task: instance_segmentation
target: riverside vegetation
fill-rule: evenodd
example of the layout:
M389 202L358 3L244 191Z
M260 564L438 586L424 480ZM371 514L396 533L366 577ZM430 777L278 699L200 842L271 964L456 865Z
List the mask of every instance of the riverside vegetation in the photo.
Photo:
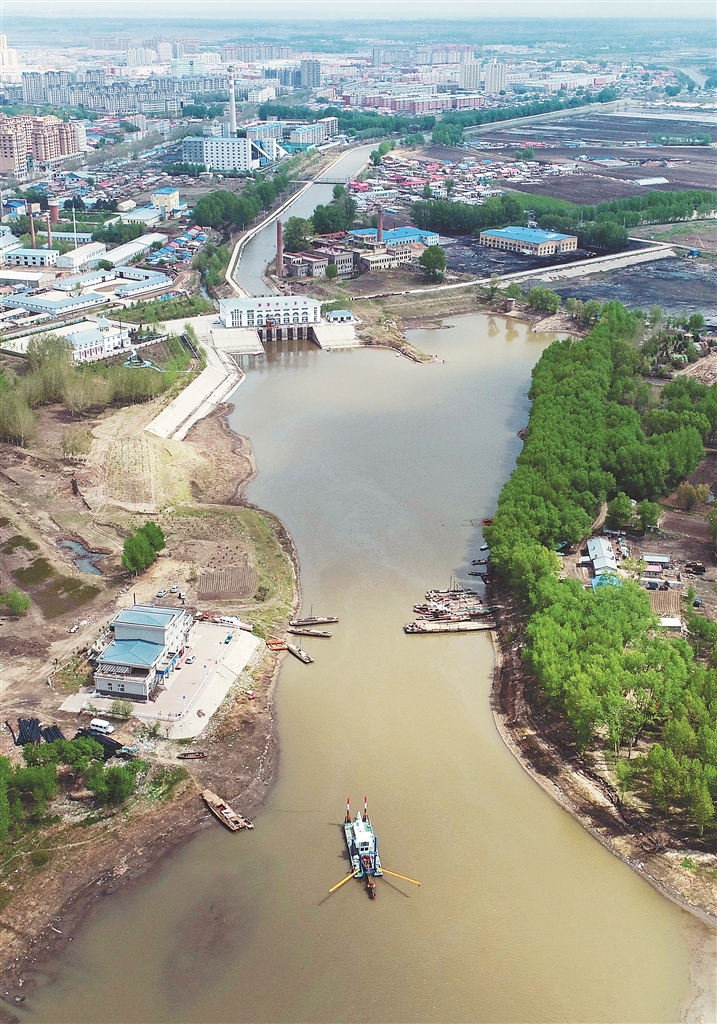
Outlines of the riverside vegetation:
M685 376L667 384L657 399L637 374L643 356L634 344L641 314L630 314L619 302L603 305L601 319L585 339L553 342L533 370L530 397L533 403L523 451L511 476L502 490L493 522L485 531L495 568L529 609L524 657L534 671L550 707L564 715L582 752L592 744L608 743L614 751L614 771L621 791L633 789L666 815L701 833L714 823L717 778L717 625L690 613L688 638L665 639L646 592L629 579L591 591L574 579L559 580L560 561L556 552L562 545L579 543L590 531L591 523L603 502L621 492L638 501L650 501L673 490L682 479L694 471L704 454L703 442L717 429L717 391ZM646 753L631 756L639 738Z

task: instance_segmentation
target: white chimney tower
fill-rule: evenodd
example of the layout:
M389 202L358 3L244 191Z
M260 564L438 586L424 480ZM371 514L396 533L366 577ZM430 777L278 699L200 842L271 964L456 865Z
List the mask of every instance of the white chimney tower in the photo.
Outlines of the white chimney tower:
M230 72L229 85L229 110L230 120L229 131L231 137L236 137L237 133L236 102L234 77L233 72Z

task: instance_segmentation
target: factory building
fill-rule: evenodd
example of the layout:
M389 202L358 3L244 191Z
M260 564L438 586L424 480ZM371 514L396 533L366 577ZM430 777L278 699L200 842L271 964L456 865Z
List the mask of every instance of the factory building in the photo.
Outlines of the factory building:
M104 242L90 242L66 253L57 257L57 267L61 269L68 269L76 273L83 266L93 261L97 261L103 257L107 247Z
M480 232L479 243L488 247L530 255L542 256L556 254L560 254L577 250L578 244L577 236L568 235L552 232L516 226L511 226L501 229L491 229Z
M58 256L57 250L49 249L15 248L5 253L5 261L7 265L13 266L40 267L54 266L57 264Z

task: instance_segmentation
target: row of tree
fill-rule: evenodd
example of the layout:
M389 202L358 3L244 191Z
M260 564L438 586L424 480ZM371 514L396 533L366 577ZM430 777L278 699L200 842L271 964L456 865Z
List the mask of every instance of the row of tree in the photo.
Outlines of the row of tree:
M314 122L329 116L337 118L340 132L354 138L382 138L391 134L402 134L430 131L436 123L434 115L412 116L386 116L374 111L351 109L330 106L319 110L305 106L290 106L278 100L260 105L258 112L260 118L265 119L273 117L283 120L298 120Z
M645 529L655 518L654 498L669 492L696 467L704 452L703 441L717 426L717 391L685 376L663 387L658 405L651 404L637 373L641 358L633 343L645 314L631 314L616 302L603 305L600 321L583 341L556 341L544 353L534 370L530 394L533 404L524 447L515 470L501 492L493 524L485 529L495 566L530 607L526 654L552 707L566 715L581 749L599 736L608 738L617 754L626 746L629 756L639 736L655 739L649 755L616 764L621 787L643 787L666 812L675 805L702 830L713 820L717 780L717 672L699 663L700 644L662 638L646 593L630 580L588 591L577 580L560 581L556 549L586 536L600 504L612 495L608 513L618 526L637 513ZM704 645L705 627L698 625L699 643Z
M289 185L289 177L283 172L278 172L270 179L261 176L248 180L240 195L227 190L216 190L201 196L195 205L193 217L196 224L228 233L235 229L242 230L250 224L263 209L268 209Z

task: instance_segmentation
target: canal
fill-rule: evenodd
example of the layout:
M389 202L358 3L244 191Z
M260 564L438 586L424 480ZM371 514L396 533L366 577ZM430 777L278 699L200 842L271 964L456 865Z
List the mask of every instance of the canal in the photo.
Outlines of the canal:
M529 373L547 340L522 325L475 316L455 319L444 330L415 332L411 341L445 361L419 367L386 351L270 351L268 358L246 360L247 379L237 393L232 427L251 438L260 471L247 498L279 514L296 540L301 561L304 607L341 617L331 640L304 641L316 663L284 662L276 690L281 770L251 833L231 835L216 827L184 846L134 889L96 909L59 964L56 981L31 998L28 1017L40 1021L147 1022L332 1021L677 1022L690 996L690 964L706 931L609 854L530 780L498 738L489 707L493 653L486 635L427 637L403 635L414 602L453 575L464 582L482 536L469 522L489 513L521 447L515 432L527 422ZM421 880L420 890L397 880L380 880L378 899L371 903L357 881L327 898L327 890L348 872L340 826L347 794L356 808L367 793L385 867Z

